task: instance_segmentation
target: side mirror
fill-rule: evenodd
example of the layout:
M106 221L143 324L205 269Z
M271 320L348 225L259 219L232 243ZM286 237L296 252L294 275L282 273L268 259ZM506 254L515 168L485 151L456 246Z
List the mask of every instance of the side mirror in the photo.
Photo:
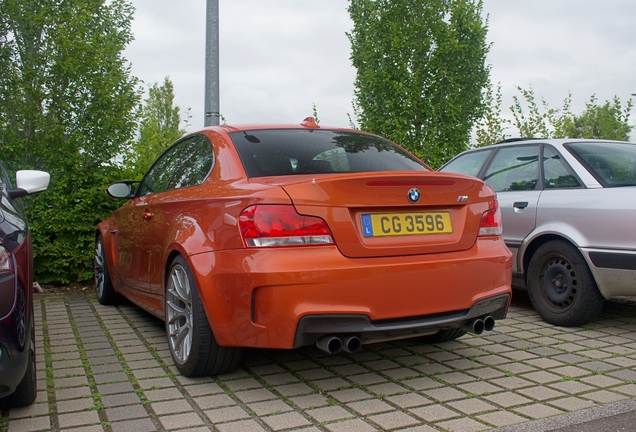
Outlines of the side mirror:
M41 192L47 189L50 179L50 174L46 172L34 170L21 170L16 172L16 188L7 191L9 196L13 199L21 197L30 194Z
M105 191L107 195L113 198L118 199L129 199L134 197L134 193L132 188L132 184L137 182L123 181L125 182L119 182L113 183L107 187Z

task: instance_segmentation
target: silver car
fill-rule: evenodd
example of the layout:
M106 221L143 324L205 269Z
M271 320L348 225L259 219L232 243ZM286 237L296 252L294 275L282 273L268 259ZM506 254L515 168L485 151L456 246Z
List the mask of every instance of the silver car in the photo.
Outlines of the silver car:
M636 295L636 144L626 142L572 139L512 139L493 145L463 152L444 166L439 171L461 173L481 178L496 191L503 219L504 240L513 254L513 287L527 288L532 305L546 322L562 326L579 326L591 320L601 309L605 299Z

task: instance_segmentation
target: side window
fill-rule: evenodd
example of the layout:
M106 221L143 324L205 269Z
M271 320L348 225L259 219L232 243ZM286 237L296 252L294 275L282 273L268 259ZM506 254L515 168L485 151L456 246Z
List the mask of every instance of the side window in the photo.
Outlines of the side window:
M140 196L152 194L199 184L204 181L212 168L213 156L211 145L207 139L200 134L175 145L162 155L146 174L140 186L139 192Z
M206 179L213 165L213 153L211 145L205 136L201 135L197 135L183 146L179 146L180 163L175 169L168 186L169 189L176 189L200 184Z
M168 190L170 179L173 173L179 165L179 147L183 145L185 142L184 142L172 147L159 158L146 174L139 187L139 194L140 196L163 192Z
M493 151L491 150L486 150L482 151L477 151L465 154L453 160L440 170L444 172L454 172L473 176L477 176L483 164Z
M543 163L545 186L546 189L557 188L574 188L581 187L581 185L575 176L571 174L565 161L561 157L555 149L545 144L543 152Z
M489 185L497 192L507 191L534 190L538 181L538 175L539 145L527 145L523 146L506 147L499 149L488 168L484 180Z

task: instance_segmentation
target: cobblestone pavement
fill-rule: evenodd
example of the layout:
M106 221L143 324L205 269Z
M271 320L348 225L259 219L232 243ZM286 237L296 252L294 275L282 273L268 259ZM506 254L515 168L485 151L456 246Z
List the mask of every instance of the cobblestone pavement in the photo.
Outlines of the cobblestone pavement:
M507 320L500 321L494 331L480 336L464 336L456 341L430 346L411 340L365 346L360 353L329 356L313 347L293 351L275 350L248 350L239 371L211 378L191 379L180 376L171 363L162 322L129 304L112 307L101 307L92 293L41 295L35 297L37 326L39 394L32 407L1 412L0 431L170 431L175 430L233 432L272 431L328 431L333 432L389 430L420 432L437 430L478 431L516 425L634 398L636 394L636 299L608 303L599 317L584 328L561 328L543 323L522 296L516 295Z

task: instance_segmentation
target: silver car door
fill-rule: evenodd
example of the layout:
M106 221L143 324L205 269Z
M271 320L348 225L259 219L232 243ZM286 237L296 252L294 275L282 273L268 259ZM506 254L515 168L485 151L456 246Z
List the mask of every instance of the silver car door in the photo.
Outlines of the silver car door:
M537 205L541 191L538 187L539 173L539 144L500 148L493 158L484 175L484 181L496 191L502 215L504 231L504 240L513 254L513 277L518 271L517 252L522 242L532 231L535 227L536 221Z

